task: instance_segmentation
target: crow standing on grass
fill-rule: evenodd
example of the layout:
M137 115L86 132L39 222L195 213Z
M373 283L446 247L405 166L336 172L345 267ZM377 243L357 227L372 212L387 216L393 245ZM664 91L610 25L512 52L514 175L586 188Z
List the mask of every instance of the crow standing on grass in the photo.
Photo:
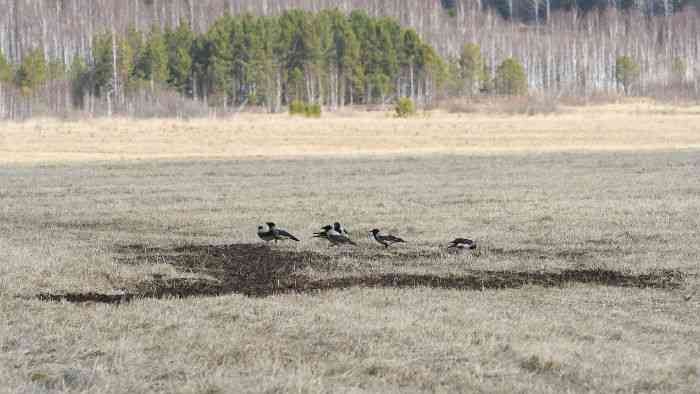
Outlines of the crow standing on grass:
M381 235L379 229L372 229L371 233L375 241L381 244L386 248L390 246L395 243L406 243L403 239L389 234L387 235Z
M313 235L314 238L320 238L327 239L327 235L328 231L332 229L334 227L330 225L326 225L321 228L321 231L317 232L316 231Z
M274 222L267 222L268 229L266 232L262 225L259 225L257 233L259 237L263 240L267 242L271 241L275 241L275 244L279 240L288 240L290 239L298 242L300 240L294 236L290 233L285 230L277 228Z
M448 247L448 248L469 249L475 249L476 247L476 242L470 239L462 238L457 238L452 241L451 241L449 246Z
M345 244L349 244L355 246L357 244L348 237L347 233L337 221L333 226L334 227L326 232L326 239L328 239L330 243L334 246Z
M321 228L321 231L314 233L313 237L315 238L319 238L328 239L327 233L335 228L340 230L335 230L339 232L339 233L347 236L348 234L346 230L339 222L336 222L332 225L326 225Z
M346 230L339 222L335 222L333 225L333 229L337 231L346 236L348 236L348 232Z

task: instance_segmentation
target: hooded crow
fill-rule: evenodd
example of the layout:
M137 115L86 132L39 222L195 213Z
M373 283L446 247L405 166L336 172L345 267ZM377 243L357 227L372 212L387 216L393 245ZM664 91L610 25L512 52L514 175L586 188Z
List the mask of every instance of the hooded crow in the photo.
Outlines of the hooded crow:
M327 232L333 228L334 227L330 225L326 225L321 228L321 231L314 233L313 237L316 238L322 238L327 239Z
M339 222L336 222L332 225L326 225L321 228L321 231L314 233L313 237L318 238L322 238L327 239L327 234L329 230L336 228L342 234L347 236L348 232L342 226Z
M380 235L380 230L376 229L372 229L371 233L375 241L381 244L386 248L395 243L405 243L404 239L391 235Z
M263 240L267 242L275 240L274 233L268 229L267 231L262 225L258 225L257 232L258 237Z
M268 229L267 231L260 225L257 232L259 237L263 240L267 242L271 241L275 241L275 244L279 240L285 240L290 239L296 241L300 240L285 230L277 228L274 222L267 222Z
M476 242L470 239L462 238L457 238L452 241L451 241L449 246L447 247L449 248L470 249L475 249L477 245Z
M337 221L332 228L326 232L326 237L331 243L334 246L342 244L346 244L357 245L348 237L347 233Z
M348 232L346 230L339 222L335 222L333 225L333 228L337 231L346 236L348 236Z

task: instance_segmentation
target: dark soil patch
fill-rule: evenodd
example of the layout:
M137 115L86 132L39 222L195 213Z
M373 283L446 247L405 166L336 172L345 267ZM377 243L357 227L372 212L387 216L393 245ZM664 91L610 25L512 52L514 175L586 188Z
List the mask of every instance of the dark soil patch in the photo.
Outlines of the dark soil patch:
M138 284L123 294L112 295L92 293L70 294L40 294L39 299L50 301L116 303L128 302L136 298L149 298L210 296L235 293L259 297L292 292L306 293L353 287L427 287L448 289L475 290L520 288L526 286L560 287L574 283L582 283L608 286L673 289L681 286L685 276L682 272L668 270L636 275L601 269L526 272L466 270L463 274L446 276L407 274L385 274L349 276L324 280L314 280L300 273L305 269L334 272L334 257L307 251L302 252L260 244L235 244L222 246L204 245L190 245L169 249L150 248L143 245L126 246L118 248L118 260L123 263L165 263L173 265L181 271L196 274L204 279L175 278L171 279L156 278ZM424 258L426 254L418 253L399 254L395 257L402 260ZM574 253L565 257L576 259L582 257Z
M680 271L661 271L650 274L636 275L631 275L613 271L597 270L566 270L559 272L534 271L530 272L506 271L478 271L472 270L460 275L443 276L427 275L395 274L339 278L322 281L310 282L304 290L326 290L358 286L373 287L425 287L466 290L504 289L519 288L526 286L561 287L567 284L579 283L623 287L656 288L678 288L683 280L684 276Z
M578 262L584 260L588 260L592 258L591 252L586 250L570 250L560 251L553 253L545 249L531 248L510 249L492 248L487 251L492 254L508 258L527 259L531 258L543 260L552 259L557 259L574 262ZM599 250L595 253L602 253Z
M130 301L136 296L133 294L103 294L91 292L87 293L50 294L44 293L37 296L38 300L47 301L60 302L64 301L74 303L84 303L88 302L117 304Z

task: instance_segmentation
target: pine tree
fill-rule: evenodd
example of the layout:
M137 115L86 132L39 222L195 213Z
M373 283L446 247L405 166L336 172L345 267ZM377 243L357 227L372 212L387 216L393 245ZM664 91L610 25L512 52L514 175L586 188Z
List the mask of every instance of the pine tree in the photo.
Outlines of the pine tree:
M47 77L48 71L46 60L42 49L37 48L29 52L24 58L17 70L15 78L17 86L19 87L23 94L27 95L31 94L44 83Z
M417 82L417 72L416 68L421 48L420 39L417 34L413 29L408 29L403 32L401 57L404 67L407 71L407 76L409 84L409 96L414 98L416 94Z
M359 63L356 71L353 76L353 82L349 96L351 105L357 101L361 101L363 97L367 97L366 91L368 84L368 75L372 72L371 67L373 46L372 48L371 37L374 32L374 22L364 10L356 10L350 13L349 19L352 30L357 40L359 48Z
M307 12L296 9L282 13L279 19L280 29L280 40L283 68L286 72L289 80L293 82L292 87L296 89L301 82L304 86L306 101L314 101L314 93L312 83L312 74L321 58L321 52L320 39L313 23L312 16ZM302 99L300 91L294 92L297 99ZM303 80L299 80L299 72L303 73Z
M512 58L507 58L497 67L495 79L494 83L496 91L500 94L513 95L527 94L527 78L523 67L518 61Z
M463 84L465 94L471 95L477 93L483 82L486 78L485 67L485 63L481 54L481 50L478 44L470 43L464 45L459 60L460 74Z
M264 103L270 112L276 112L280 110L281 100L281 88L280 63L276 52L279 40L279 26L275 18L271 17L262 17L257 19L257 43L252 52L252 59L251 64L254 74L253 78L255 86L255 95L259 103Z
M328 13L329 33L329 39L327 57L327 64L331 69L330 74L336 73L335 77L337 86L333 86L334 92L337 95L335 104L344 105L346 97L348 85L353 85L357 83L358 76L362 74L360 59L360 46L350 23L349 19L337 10L334 10Z
M48 61L46 65L46 72L47 70L46 79L47 81L58 80L62 80L66 77L67 71L65 64L61 59L53 59Z
M117 45L117 78L119 79L119 83L122 87L121 94L124 95L130 90L134 77L135 66L137 59L137 55L129 37L119 38ZM126 97L122 97L123 100Z
M90 77L88 68L83 58L75 56L68 70L71 86L71 98L73 106L79 109L84 109L85 103L85 96L89 93L90 85Z
M672 82L677 84L682 83L685 81L687 69L687 64L681 57L677 57L673 59L671 66L671 78Z
M93 86L91 88L96 96L101 97L111 93L113 86L113 69L112 46L111 33L104 33L95 37L93 41L92 54L92 82Z
M401 27L393 19L387 18L382 18L375 26L375 50L378 55L374 67L373 84L383 104L387 95L392 94L395 90L395 81L399 79L400 65L398 59L398 51L396 43L400 41L401 35Z
M139 78L138 71L138 66L144 50L144 35L132 26L130 26L127 30L126 34L121 45L128 49L131 53L131 72L130 79L133 80Z
M206 34L204 41L197 43L198 59L198 63L205 68L201 71L206 82L207 90L206 96L211 96L215 104L222 104L227 107L233 76L233 55L231 47L231 35L232 17L226 14L214 23L212 27Z
M436 93L443 85L447 78L447 67L433 47L423 42L421 46L419 66L419 73L421 84L421 99L424 101L429 101L433 99Z
M173 87L181 93L191 97L193 93L191 85L192 83L193 61L191 53L194 40L194 34L184 20L180 20L180 24L176 30L166 32L165 39L167 44L168 56L168 85Z
M364 78L364 71L362 67L361 60L360 43L351 27L348 23L343 25L336 35L336 46L342 45L342 49L339 54L340 58L341 93L341 105L345 104L346 97L349 96L348 91L348 87L354 87L361 86Z
M301 68L293 68L288 74L288 89L287 93L288 97L288 102L295 101L303 101L304 93L304 73Z
M211 78L210 71L212 67L210 63L211 59L211 46L209 42L208 34L199 35L195 37L191 48L192 68L192 80L193 96L197 99L207 100L211 90Z
M0 52L0 82L8 83L12 81L13 73L14 73L12 65L9 63L2 52Z
M138 66L136 71L140 78L150 82L152 90L157 85L164 84L168 79L168 53L164 38L162 33L158 27L154 26L149 33L144 45L144 47L140 57Z
M238 17L235 26L233 38L234 67L235 87L234 98L236 103L240 105L247 104L250 99L256 100L255 83L254 56L260 44L260 40L257 21L257 18L249 14Z
M456 16L456 0L441 0L442 6L448 11L449 15L453 17Z
M462 77L462 69L459 58L450 58L445 66L445 93L450 97L455 97L462 96L464 92L464 81Z
M627 95L631 93L631 88L632 86L639 76L639 67L630 56L621 56L616 59L615 74L618 84L622 86L624 94Z

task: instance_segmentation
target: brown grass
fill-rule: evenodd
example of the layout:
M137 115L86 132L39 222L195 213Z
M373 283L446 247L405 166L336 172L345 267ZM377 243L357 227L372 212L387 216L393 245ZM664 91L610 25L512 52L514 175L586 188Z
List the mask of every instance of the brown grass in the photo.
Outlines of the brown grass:
M5 392L427 392L696 392L700 384L700 281L698 229L700 225L700 154L694 147L692 108L657 114L658 107L607 107L598 117L592 108L543 117L431 117L400 121L372 115L306 121L287 118L244 117L241 125L209 121L193 122L191 134L165 131L188 124L167 121L160 132L155 121L120 122L109 125L142 142L118 144L114 129L103 131L111 152L89 152L90 138L85 124L32 122L3 128L2 137L18 142L21 129L29 131L25 148L0 167L0 378ZM453 154L440 139L442 153L418 155L411 148L419 139L403 142L394 135L449 134L443 127L452 124L499 136L474 147L479 155ZM230 142L221 147L214 143L233 128L253 138L254 131L289 139L259 140L276 160L238 160L250 153ZM278 245L260 254L254 226L271 219L303 239L299 244ZM343 221L360 247L332 249L309 236L319 225L335 220ZM388 251L366 239L367 231L376 226L406 238L409 243ZM472 236L481 244L476 253L446 253L444 242L455 236ZM172 289L198 289L224 295L169 299L165 284ZM65 295L85 294L83 303L37 300L37 294ZM602 125L601 119L619 119L612 138L589 124ZM61 153L59 135L74 139L76 155ZM521 131L532 138L539 135L531 121L542 126L540 147L515 136ZM393 154L328 158L320 155L366 151ZM304 157L298 142L315 139L322 141ZM604 272L605 278L588 280L571 272ZM141 161L112 159L132 148ZM188 160L146 160L174 155L188 156ZM207 142L199 140L207 127L216 137ZM570 141L576 152L561 152L562 141ZM565 140L567 121L578 133ZM70 162L91 156L104 162ZM42 133L56 143L48 144L36 136ZM611 145L597 146L596 135ZM398 155L402 142L410 154ZM646 138L633 140L633 129ZM264 280L268 288L250 287ZM614 149L631 140L632 147ZM218 160L195 158L210 154Z
M541 115L552 115L562 112L562 107L559 99L555 97L536 95L530 96L491 96L467 98L457 98L447 100L438 104L436 108L444 108L448 113L457 114L473 114L477 113L495 115L524 115L528 116Z

